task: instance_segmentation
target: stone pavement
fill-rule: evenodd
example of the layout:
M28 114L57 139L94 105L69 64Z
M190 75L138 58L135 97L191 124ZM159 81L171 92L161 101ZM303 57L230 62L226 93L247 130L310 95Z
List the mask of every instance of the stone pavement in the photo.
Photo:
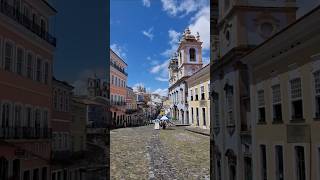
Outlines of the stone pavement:
M209 137L184 130L186 128L180 127L171 127L165 130L154 130L152 126L145 126L143 127L127 128L112 130L111 133L111 140L110 165L111 179L147 179L152 180L161 179L165 180L178 179L210 179L209 174L210 161L209 152Z

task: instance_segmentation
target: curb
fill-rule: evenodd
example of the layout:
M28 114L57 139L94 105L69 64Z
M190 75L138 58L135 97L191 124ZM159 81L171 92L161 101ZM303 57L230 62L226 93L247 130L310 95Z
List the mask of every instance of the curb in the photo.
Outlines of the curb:
M187 129L184 130L188 131L199 134L204 135L210 137L210 134L205 133L193 130Z

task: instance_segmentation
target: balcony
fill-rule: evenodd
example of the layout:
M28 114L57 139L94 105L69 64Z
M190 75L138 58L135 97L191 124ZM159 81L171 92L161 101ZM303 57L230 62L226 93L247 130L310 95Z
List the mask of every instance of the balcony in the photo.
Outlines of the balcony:
M118 106L126 106L126 102L121 102L111 101L111 105Z
M42 39L54 46L56 46L56 38L54 37L42 28L37 24L32 22L32 20L27 17L20 12L19 10L5 2L1 2L0 7L0 12L8 17L13 20L20 24L30 31L37 35Z
M128 76L128 73L125 72L124 69L120 68L119 66L112 62L110 62L110 66L111 66L119 71L127 76Z
M1 127L0 130L0 139L46 139L51 138L51 128L37 128L19 127Z

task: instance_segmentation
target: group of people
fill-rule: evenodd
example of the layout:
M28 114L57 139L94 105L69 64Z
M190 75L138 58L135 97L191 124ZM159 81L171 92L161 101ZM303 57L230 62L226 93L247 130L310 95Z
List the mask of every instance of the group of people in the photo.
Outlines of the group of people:
M166 121L162 120L161 119L159 123L160 127L163 127L161 128L166 129L167 123Z

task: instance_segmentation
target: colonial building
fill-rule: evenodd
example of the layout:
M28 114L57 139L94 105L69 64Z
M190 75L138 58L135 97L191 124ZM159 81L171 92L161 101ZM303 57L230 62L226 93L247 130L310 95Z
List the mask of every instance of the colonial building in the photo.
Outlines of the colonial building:
M209 129L210 127L210 72L210 65L208 64L188 78L186 81L188 85L188 108L190 124L193 126L198 127L205 129Z
M70 132L70 146L73 157L73 163L69 168L69 179L71 180L82 179L86 179L86 175L83 171L85 168L89 159L86 159L85 153L87 150L87 140L86 136L87 132L86 120L87 116L87 111L86 104L81 101L82 100L76 97L72 97L71 106L71 110L72 120Z
M190 30L187 28L183 34L181 39L176 53L171 59L169 65L169 88L168 92L170 101L171 99L170 115L172 118L178 120L182 124L188 124L190 123L189 119L187 99L188 96L186 79L202 67L202 46L201 48L202 43L199 35L195 36L191 34Z
M114 126L118 127L124 125L125 117L126 102L127 90L127 78L128 74L125 71L125 67L126 69L127 65L121 57L119 57L110 47L110 98L112 118L113 120Z
M131 87L127 87L126 105L126 126L132 126L136 124L137 114L138 109L137 105L136 96L132 88Z
M217 28L220 39L213 41L219 45L213 44L214 49L212 53L214 58L210 68L211 74L210 82L211 90L211 122L215 145L214 150L214 172L216 179L256 179L256 176L252 176L252 150L252 146L250 98L248 67L243 63L241 58L244 55L295 20L296 14L296 5L294 1L287 2L279 1L244 1L221 0L218 2L219 14L217 24L212 26Z
M281 180L285 179L300 180L316 180L320 179L320 135L319 131L320 125L320 37L320 27L315 25L320 23L320 7L317 8L271 38L243 58L243 62L249 65L250 73L250 87L252 139L253 175L256 179L270 179Z
M52 153L51 157L52 159L52 163L51 172L53 180L63 178L68 178L69 170L67 160L69 160L71 156L71 149L70 144L72 116L71 109L71 100L73 87L67 83L53 78L52 85L52 93L53 101L52 108L53 106L52 113Z
M53 56L56 43L56 39L48 33L51 26L49 19L58 12L45 0L39 1L26 0L16 1L2 0L0 4L0 106L0 179L49 179L50 169L49 164L50 160L51 146L50 140L51 132L51 87Z

